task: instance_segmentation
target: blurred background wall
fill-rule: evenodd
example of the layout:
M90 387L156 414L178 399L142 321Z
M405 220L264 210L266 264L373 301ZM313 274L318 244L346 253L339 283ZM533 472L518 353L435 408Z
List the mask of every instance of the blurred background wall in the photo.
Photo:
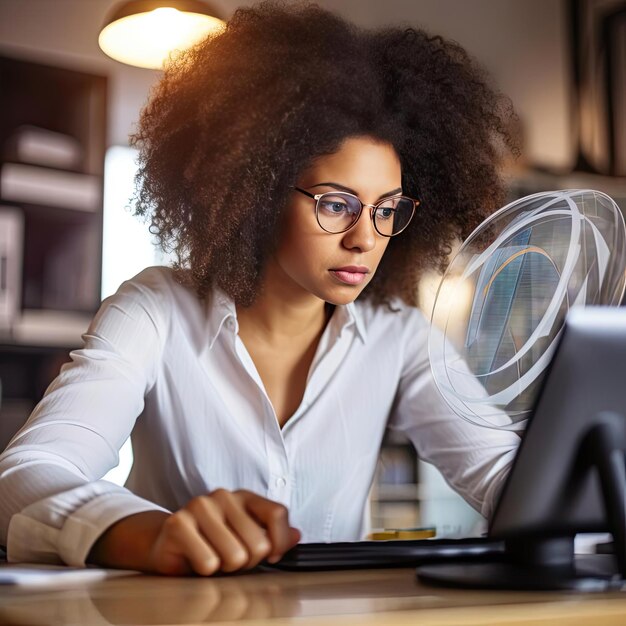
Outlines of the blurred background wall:
M565 168L573 164L570 101L572 82L569 54L570 48L566 0L322 0L317 4L340 13L365 28L392 24L416 25L458 41L489 70L500 89L511 97L524 125L525 139L525 158L532 163ZM122 65L106 57L98 48L97 36L105 16L118 0L0 0L0 51L47 62L59 61L109 76L108 145L124 145L157 73ZM215 0L214 4L222 10L225 17L229 17L237 7L253 3L228 0Z

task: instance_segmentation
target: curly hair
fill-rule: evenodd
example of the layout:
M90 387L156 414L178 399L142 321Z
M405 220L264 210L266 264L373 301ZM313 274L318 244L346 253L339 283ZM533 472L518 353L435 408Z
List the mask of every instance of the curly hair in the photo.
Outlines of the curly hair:
M220 34L211 36L172 61L153 90L130 143L140 147L135 199L135 213L149 217L162 248L176 252L175 270L203 297L216 285L244 307L252 304L262 283L264 266L276 246L281 217L299 175L319 156L335 152L348 136L369 136L392 145L400 158L403 192L422 201L408 230L391 240L375 275L360 297L382 304L397 296L416 306L418 278L425 268L443 268L454 238L466 236L478 222L500 205L504 193L497 169L502 146L516 150L509 128L515 118L510 101L491 87L484 72L459 45L416 28L388 27L374 30L362 29L315 4L268 1L237 10Z

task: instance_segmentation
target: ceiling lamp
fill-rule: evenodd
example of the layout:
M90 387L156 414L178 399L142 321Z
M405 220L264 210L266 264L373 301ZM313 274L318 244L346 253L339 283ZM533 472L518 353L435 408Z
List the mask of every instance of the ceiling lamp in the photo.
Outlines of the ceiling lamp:
M198 0L130 0L115 6L105 22L98 39L101 49L109 56L124 63L144 68L161 69L171 54L184 50L210 34L223 29L225 25L224 21L215 16L216 12L205 2Z

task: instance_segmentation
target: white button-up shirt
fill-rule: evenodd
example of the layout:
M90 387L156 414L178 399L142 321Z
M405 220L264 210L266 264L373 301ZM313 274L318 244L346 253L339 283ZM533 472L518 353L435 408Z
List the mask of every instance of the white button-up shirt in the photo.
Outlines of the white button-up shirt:
M385 427L402 431L412 440L421 458L436 465L448 481L470 504L488 516L520 439L515 434L478 427L456 416L441 397L432 378L427 351L428 324L418 310L396 302L393 309L361 302L337 306L323 334L309 372L301 405L281 429L254 363L239 336L235 304L219 290L203 301L190 289L177 283L168 268L148 268L104 301L84 337L84 348L71 352L71 357L25 424L0 457L0 543L7 546L9 560L83 564L94 542L111 524L128 515L149 510L177 510L194 497L217 489L247 489L288 506L291 524L300 529L304 542L357 540L363 537L366 504ZM118 450L131 433L135 463L124 488L101 479L118 461Z

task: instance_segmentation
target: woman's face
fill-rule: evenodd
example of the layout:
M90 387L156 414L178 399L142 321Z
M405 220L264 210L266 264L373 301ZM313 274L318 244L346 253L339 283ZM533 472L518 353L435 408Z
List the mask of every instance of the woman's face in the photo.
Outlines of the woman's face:
M369 206L364 208L356 224L348 231L337 234L326 233L318 224L315 213L315 200L295 190L286 211L275 260L280 274L281 289L303 296L309 295L334 304L345 304L355 300L373 277L389 241L375 230ZM335 153L318 158L299 178L297 186L314 195L338 190L351 192L367 204L375 204L380 198L401 193L401 170L399 158L392 145L364 136L348 138Z

